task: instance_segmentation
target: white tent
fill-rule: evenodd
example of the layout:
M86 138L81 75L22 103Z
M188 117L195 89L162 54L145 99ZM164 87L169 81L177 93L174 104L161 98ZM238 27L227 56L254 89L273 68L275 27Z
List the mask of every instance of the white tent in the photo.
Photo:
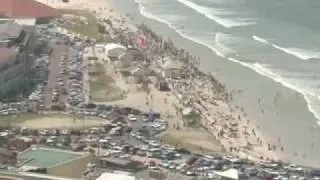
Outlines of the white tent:
M106 45L105 46L105 52L107 56L112 57L118 57L126 52L126 47L123 46L119 44L110 43Z
M168 60L163 64L163 68L166 69L182 69L183 67L183 63L178 60Z
M239 177L238 170L234 169L228 169L230 170L222 171L223 172L215 171L214 173L219 176L225 179L232 179L236 180L240 178Z
M185 108L182 112L182 114L186 116L191 114L193 110L191 107L189 107Z
M104 173L100 175L101 176L96 179L97 180L135 180L135 177L123 174L106 173L105 173Z

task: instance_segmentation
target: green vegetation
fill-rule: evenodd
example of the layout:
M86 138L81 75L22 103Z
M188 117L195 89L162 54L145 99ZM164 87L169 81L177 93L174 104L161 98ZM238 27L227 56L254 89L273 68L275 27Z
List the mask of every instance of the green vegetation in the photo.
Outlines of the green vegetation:
M4 127L13 126L16 124L19 124L24 122L30 120L40 117L41 115L33 113L25 113L27 114L10 115L0 115L0 127Z
M122 91L116 84L113 78L105 74L105 70L102 63L96 63L95 65L90 68L92 68L90 72L90 100L96 102L107 102L120 100L125 98L125 96Z
M62 27L70 31L92 38L97 40L101 40L102 39L102 35L99 31L99 27L101 30L101 28L95 16L91 12L84 10L60 10L66 15L72 15L75 17L71 19L73 20L64 20L61 24Z
M55 128L66 127L76 129L80 129L84 127L87 127L94 126L100 123L106 121L103 119L98 117L90 116L86 116L66 114L57 114L59 113L51 114L45 114L27 113L23 113L25 114L14 115L10 115L6 116L2 115L0 117L0 127L27 127L36 129L41 128ZM50 124L50 123L54 122L54 125Z

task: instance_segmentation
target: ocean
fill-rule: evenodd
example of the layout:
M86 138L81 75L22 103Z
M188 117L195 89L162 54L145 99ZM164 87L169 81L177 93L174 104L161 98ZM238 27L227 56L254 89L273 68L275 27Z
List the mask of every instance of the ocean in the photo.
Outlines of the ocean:
M266 135L269 141L285 147L284 157L289 161L305 165L320 166L320 157L317 153L320 149L320 27L319 23L320 17L319 9L320 1L314 0L302 1L296 0L162 0L118 0L113 2L117 8L133 17L134 21L150 24L155 30L171 39L175 40L179 47L182 47L201 58L201 65L204 70L216 75L221 82L226 84L228 90L235 95L234 103L243 107L249 116Z

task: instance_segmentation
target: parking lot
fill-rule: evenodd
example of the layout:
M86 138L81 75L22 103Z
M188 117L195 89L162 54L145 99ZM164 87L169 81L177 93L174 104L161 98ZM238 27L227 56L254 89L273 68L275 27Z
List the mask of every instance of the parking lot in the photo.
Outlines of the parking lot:
M81 43L79 43L68 50L68 62L67 66L68 70L68 80L67 84L68 90L67 89L68 99L68 103L73 106L76 106L87 101L88 94L87 86L86 84L88 80L84 73L87 72L87 65L83 63L83 57L81 51L83 48Z
M49 72L49 74L47 84L44 91L45 96L44 97L44 105L46 108L50 108L55 105L60 105L64 104L66 97L66 86L65 88L66 81L66 77L65 75L67 71L66 66L66 59L67 61L66 53L68 48L64 45L54 45L52 53L50 57Z

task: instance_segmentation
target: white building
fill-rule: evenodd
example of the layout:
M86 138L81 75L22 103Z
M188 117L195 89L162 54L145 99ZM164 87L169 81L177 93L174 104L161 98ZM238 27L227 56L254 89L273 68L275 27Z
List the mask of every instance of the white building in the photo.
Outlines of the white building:
M100 174L102 175L95 180L134 180L137 179L133 176L128 175L124 174L107 173L106 173L102 173L104 174Z

